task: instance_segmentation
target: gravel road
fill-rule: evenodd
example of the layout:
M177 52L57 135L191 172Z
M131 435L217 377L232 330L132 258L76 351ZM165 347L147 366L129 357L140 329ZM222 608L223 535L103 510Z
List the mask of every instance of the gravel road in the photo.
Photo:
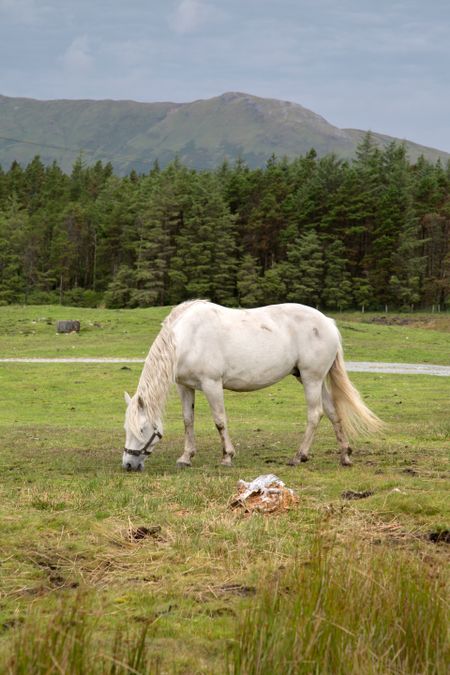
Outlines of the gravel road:
M450 376L450 366L423 364L394 363L380 362L347 361L346 365L348 372L368 372L392 374L403 374L426 375L442 376L446 377ZM142 364L145 359L133 358L114 358L106 357L102 358L74 357L72 358L0 358L0 363L94 363L105 364L109 363L124 364Z

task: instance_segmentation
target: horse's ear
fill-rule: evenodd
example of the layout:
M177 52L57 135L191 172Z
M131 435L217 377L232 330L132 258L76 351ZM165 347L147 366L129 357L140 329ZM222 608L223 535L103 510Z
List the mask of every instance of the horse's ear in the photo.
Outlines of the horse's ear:
M131 400L131 398L129 394L125 391L124 393L124 397L126 405L128 406L130 404Z
M138 396L138 404L139 408L143 410L144 408L144 402L141 396Z

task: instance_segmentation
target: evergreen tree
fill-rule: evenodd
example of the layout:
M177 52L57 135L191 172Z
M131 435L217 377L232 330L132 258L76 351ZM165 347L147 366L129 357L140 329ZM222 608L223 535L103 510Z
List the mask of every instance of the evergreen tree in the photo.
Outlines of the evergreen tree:
M80 153L73 165L72 172L70 178L70 197L72 201L77 201L81 199L86 198L87 194L88 174L88 170L82 153Z
M353 291L356 302L363 312L365 311L366 307L370 306L374 301L374 292L372 287L369 281L366 277L358 277L353 279Z
M389 282L394 270L393 254L398 246L400 232L409 226L408 221L413 218L411 211L412 205L410 187L410 180L406 156L405 148L392 142L382 155L382 189L379 195L373 232L373 241L370 256L370 280L376 297L379 303L383 305L390 301L392 287Z
M261 290L262 300L263 304L274 304L281 303L286 301L286 293L288 286L286 268L286 263L278 263L271 268L265 271L259 285Z
M420 290L425 268L425 258L420 254L422 246L422 242L420 238L417 220L411 210L408 214L410 219L405 218L402 228L399 234L398 242L395 250L392 256L392 264L394 272L390 279L390 287L392 296L396 305L405 308L413 309L420 299Z
M344 245L340 240L337 239L327 245L325 252L325 271L323 288L322 293L322 299L326 306L332 308L337 308L341 310L351 306L352 302L352 285L350 280L350 276L346 269L346 253Z
M131 268L125 265L121 265L118 270L114 278L110 283L104 297L106 307L111 308L118 308L131 307L135 306L132 294L136 284L135 273Z
M94 249L92 279L92 287L96 290L105 290L109 283L116 274L121 265L131 266L135 258L135 223L138 211L138 204L137 193L139 188L138 184L129 179L121 180L112 175L104 184L95 202L91 204L89 210L94 236Z
M39 156L35 156L34 158L26 168L23 176L24 188L26 195L26 206L30 215L43 205L44 190L43 190L46 179L46 170Z
M382 188L381 173L381 153L374 143L372 135L367 133L357 149L356 158L347 171L338 195L338 206L340 220L343 224L343 240L349 260L349 270L352 277L365 277L369 268L376 224L377 205Z
M7 174L6 187L7 185L7 199L14 196L23 207L27 207L26 194L26 189L24 172L20 164L15 160L11 165L11 166Z
M230 214L228 208L221 197L218 206L221 213L218 217L216 224L216 241L213 254L213 272L211 288L212 297L216 303L232 306L236 304L236 297L237 293L236 278L238 268L236 234L235 225L235 218Z
M6 210L0 213L0 304L6 304L23 300L26 289L22 261L22 253L26 229L28 225L28 215L19 205L17 200L14 196L10 201Z
M240 262L237 274L237 280L238 302L241 307L254 307L259 305L262 301L263 295L261 287L260 270L256 259L247 253Z
M237 251L234 232L235 222L224 201L216 181L211 175L205 174L198 177L192 187L192 204L186 212L180 232L176 240L176 253L173 258L170 274L172 285L172 296L175 302L194 297L201 297L230 304L235 296L237 259Z
M317 306L321 298L322 280L324 264L322 247L316 231L312 230L299 236L287 247L287 261L283 268L284 279L286 284L288 301Z
M441 214L431 213L422 218L422 229L424 236L423 252L424 256L424 280L422 292L422 298L427 305L438 305L443 307L449 300L450 283L449 272L449 260L450 250L449 246L450 232L450 208L450 202L441 209Z
M160 180L154 184L150 184L150 193L144 198L136 220L135 230L137 237L135 244L135 272L136 288L133 292L133 303L142 306L164 304L168 287L168 281L169 265L172 252L170 233L171 206Z

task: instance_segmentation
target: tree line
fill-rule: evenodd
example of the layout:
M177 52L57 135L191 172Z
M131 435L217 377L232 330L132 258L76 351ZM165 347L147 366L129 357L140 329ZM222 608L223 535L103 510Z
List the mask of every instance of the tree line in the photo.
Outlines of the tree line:
M293 160L271 158L263 169L250 169L243 161L225 162L214 171L192 170L175 161L162 170L157 163L147 175L114 176L111 164L86 165L79 156L69 176L55 163L46 167L37 155L25 168L14 162L8 171L0 169L0 303L58 303L85 306L105 305L114 308L175 304L193 297L204 297L226 305L246 307L279 302L298 302L329 309L359 307L368 309L446 306L449 296L450 165L433 164L423 158L411 165L403 146L395 143L380 151L368 134L359 146L356 157L351 163L330 155L318 159L314 150Z

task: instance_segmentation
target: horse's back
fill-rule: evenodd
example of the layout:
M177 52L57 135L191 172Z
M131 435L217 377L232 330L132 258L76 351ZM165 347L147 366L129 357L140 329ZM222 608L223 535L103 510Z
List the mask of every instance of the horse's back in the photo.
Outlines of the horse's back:
M206 301L190 302L178 322L182 333L187 334L194 332L198 338L201 333L205 337L209 336L216 341L235 347L252 341L256 344L278 341L284 346L289 342L302 349L307 349L309 345L319 342L331 344L332 350L339 344L339 334L334 321L316 309L305 305L294 303L287 303L247 309L228 308Z
M198 387L203 378L221 379L225 388L240 390L259 389L278 381L295 369L327 372L333 362L339 342L339 335L333 321L314 309L306 306L289 303L250 309L233 309L206 302L190 303L178 318L173 327L177 346L177 380Z

